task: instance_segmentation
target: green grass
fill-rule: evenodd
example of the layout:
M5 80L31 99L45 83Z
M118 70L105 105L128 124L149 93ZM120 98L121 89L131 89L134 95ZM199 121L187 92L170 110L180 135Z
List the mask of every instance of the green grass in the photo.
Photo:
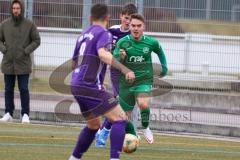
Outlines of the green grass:
M5 124L0 124L0 159L3 160L66 160L71 153L80 130L78 127L70 127L39 125L25 125L13 123ZM140 146L136 152L132 154L122 154L122 160L163 160L240 160L240 143L236 142L223 141L194 138L190 138L171 136L155 135L155 143L152 145L147 144L144 140L141 140ZM108 149L96 149L93 145L82 159L85 160L93 160L97 159L100 160L109 159L109 153Z

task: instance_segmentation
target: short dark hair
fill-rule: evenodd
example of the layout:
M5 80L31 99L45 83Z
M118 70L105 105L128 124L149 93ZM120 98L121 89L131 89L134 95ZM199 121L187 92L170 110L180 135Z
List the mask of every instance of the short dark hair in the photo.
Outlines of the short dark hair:
M128 14L129 15L134 14L138 12L137 10L137 6L136 8L135 4L131 3L127 3L129 4L124 5L122 9L121 14Z
M132 14L131 16L131 20L134 19L136 19L142 21L144 24L145 22L145 18L140 14Z
M101 4L97 3L99 4L94 4L91 9L91 16L93 20L103 20L107 15L108 17L108 8L106 4Z
M12 8L14 4L19 4L21 8L22 9L23 9L22 6L23 8L21 1L19 0L13 0L11 4L11 8Z

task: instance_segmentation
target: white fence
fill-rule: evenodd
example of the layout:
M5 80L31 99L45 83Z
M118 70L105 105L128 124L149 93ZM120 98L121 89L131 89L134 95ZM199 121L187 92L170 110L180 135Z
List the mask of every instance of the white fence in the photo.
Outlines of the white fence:
M222 75L240 75L240 37L204 35L197 34L191 33L182 34L160 33L153 33L149 32L145 33L158 39L166 55L169 68L171 72L200 73L204 70L207 72ZM61 64L70 59L73 53L74 48L75 44L77 38L81 32L81 30L75 29L49 28L39 28L41 37L41 46L36 50L35 55L35 64L38 66L57 66ZM158 63L158 58L155 56L153 56L153 62ZM0 61L2 58L1 54Z
M223 36L209 35L203 35L191 33L182 34L160 33L149 33L145 33L158 39L165 52L169 66L169 69L174 72L176 71L189 72L202 72L203 66L208 67L210 73L233 74L240 74L240 37ZM59 65L71 58L74 48L75 43L78 36L81 32L81 30L71 29L40 28L39 28L41 32L42 42L40 48L36 51L35 56L35 60L37 65ZM154 62L158 62L158 58L154 56L153 59Z

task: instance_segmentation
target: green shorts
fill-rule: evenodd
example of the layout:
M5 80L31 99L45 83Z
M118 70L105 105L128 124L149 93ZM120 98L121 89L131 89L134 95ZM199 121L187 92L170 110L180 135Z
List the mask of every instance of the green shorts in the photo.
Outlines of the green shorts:
M137 97L139 93L147 93L151 91L152 89L152 85L137 85L139 86L127 87L121 87L119 93L119 102L121 106L124 111L132 111L134 108L136 101L136 97Z

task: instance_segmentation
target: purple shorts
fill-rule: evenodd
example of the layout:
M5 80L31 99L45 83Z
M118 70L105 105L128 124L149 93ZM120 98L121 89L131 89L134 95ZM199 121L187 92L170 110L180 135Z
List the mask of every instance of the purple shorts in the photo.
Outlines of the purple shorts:
M113 95L103 90L99 90L96 86L96 88L92 88L84 86L72 86L71 89L72 93L79 105L83 116L87 120L93 119L103 115L112 109L116 106L117 106L118 102L114 97Z

